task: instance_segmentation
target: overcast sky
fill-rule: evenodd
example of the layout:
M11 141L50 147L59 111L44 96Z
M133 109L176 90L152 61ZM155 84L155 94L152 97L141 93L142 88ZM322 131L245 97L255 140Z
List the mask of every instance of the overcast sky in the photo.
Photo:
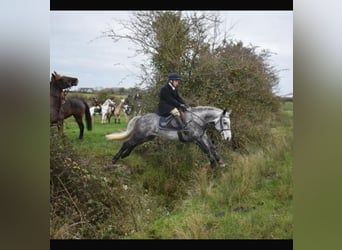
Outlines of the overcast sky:
M122 87L126 88L133 87L141 80L137 77L140 73L139 65L145 62L143 56L136 56L134 45L126 39L116 43L108 38L95 39L110 27L122 27L114 24L119 20L127 20L132 13L128 11L50 11L51 15L50 52L50 72L55 71L63 75L74 76L80 79L77 88L88 87L99 89L110 87ZM266 49L272 52L270 64L274 66L279 71L280 82L277 94L282 95L293 94L293 11L216 11L224 22L222 28L228 32L230 38L237 41L241 40L245 46L258 46L258 50Z

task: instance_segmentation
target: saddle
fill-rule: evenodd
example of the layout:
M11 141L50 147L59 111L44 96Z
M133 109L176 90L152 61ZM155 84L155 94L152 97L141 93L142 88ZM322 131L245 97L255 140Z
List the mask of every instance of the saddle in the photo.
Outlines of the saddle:
M95 106L94 112L98 113L102 113L100 112L102 111L100 106Z
M159 122L158 124L160 129L173 130L177 131L181 129L181 128L176 121L173 115L170 115L166 117L160 116Z
M159 122L159 129L170 130L177 131L178 137L180 141L185 142L186 142L186 140L185 136L186 136L187 138L188 134L188 131L186 130L184 131L180 125L177 122L173 115L170 115L166 117L158 116L160 117Z

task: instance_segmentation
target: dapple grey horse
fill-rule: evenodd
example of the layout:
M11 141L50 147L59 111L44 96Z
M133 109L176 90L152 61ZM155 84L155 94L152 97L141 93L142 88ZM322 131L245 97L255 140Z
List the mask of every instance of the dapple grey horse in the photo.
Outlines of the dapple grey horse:
M231 112L214 107L206 106L198 106L196 107L188 108L184 113L186 127L181 131L175 129L165 128L161 127L160 118L156 113L149 113L145 115L133 117L128 123L126 131L109 134L105 136L107 140L126 140L118 152L112 159L112 163L115 164L120 158L124 158L128 156L136 146L153 139L157 136L172 140L179 140L183 142L195 142L203 152L208 156L212 169L216 169L217 163L221 166L225 166L225 165L212 142L206 132L208 126L212 124L221 135L222 139L225 140L230 141L232 136L229 116Z

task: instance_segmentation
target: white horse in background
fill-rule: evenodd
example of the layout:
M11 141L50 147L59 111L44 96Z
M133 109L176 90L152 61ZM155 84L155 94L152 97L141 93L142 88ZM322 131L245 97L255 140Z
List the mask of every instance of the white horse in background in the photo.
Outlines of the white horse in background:
M89 108L89 109L91 116L94 116L98 114L98 115L102 115L102 111L100 106L102 105L97 105L99 106L93 106Z
M107 99L101 106L102 116L101 122L102 124L107 123L109 123L109 119L112 114L112 112L115 108L115 101L114 103L111 99Z

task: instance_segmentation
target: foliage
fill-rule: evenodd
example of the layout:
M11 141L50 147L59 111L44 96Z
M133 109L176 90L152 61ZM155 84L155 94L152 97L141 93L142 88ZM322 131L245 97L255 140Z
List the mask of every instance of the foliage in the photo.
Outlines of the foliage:
M67 137L59 138L53 132L50 136L50 187L50 238L82 238L90 236L90 229L84 235L82 231L86 225L93 225L92 231L96 229L96 224L103 223L106 219L107 212L116 213L108 205L108 199L111 198L101 191L103 185L107 185L105 181L100 181L98 177L82 166L80 158L74 151L73 147Z
M50 136L50 223L50 237L54 239L114 238L118 238L134 225L127 222L131 220L131 214L126 213L134 208L130 202L135 202L134 196L130 200L125 196L126 186L123 182L123 179L115 176L105 176L103 170L99 171L96 161L92 164L87 157L76 151L73 144L67 136L61 138L57 137L57 134L52 132Z

